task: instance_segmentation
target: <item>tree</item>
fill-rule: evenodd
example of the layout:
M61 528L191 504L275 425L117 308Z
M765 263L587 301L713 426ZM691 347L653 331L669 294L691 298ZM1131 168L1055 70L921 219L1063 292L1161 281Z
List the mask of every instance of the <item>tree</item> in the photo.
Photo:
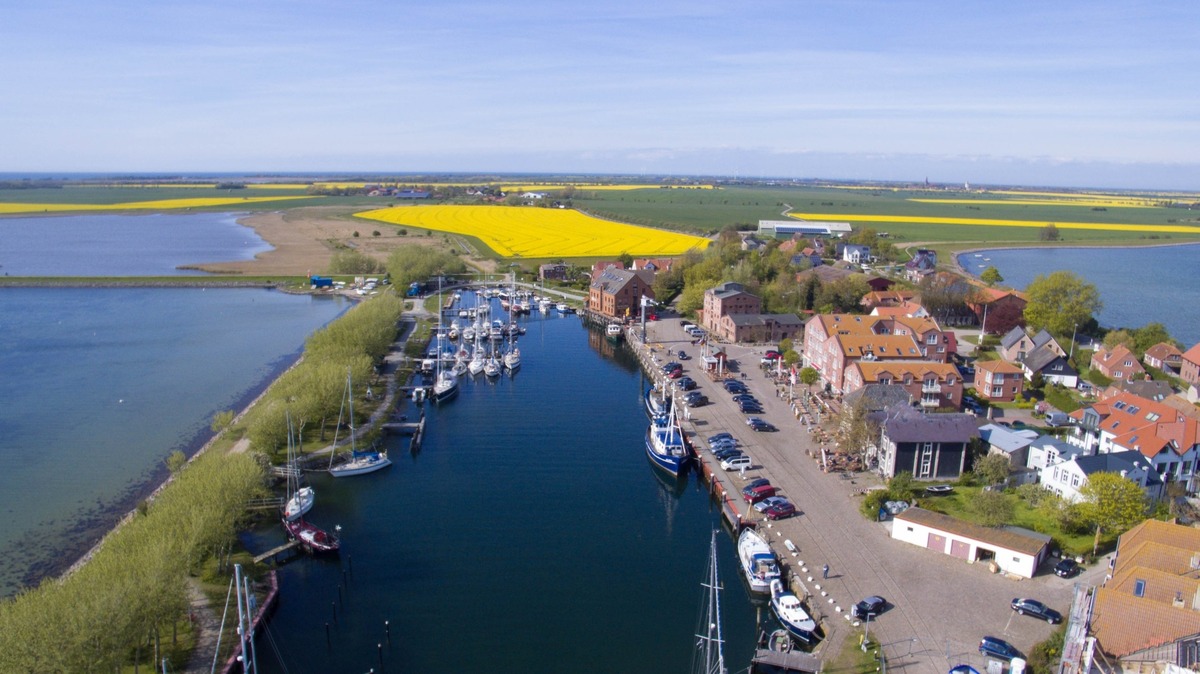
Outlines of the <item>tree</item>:
M1175 344L1175 340L1171 336L1163 324L1156 322L1152 322L1134 331L1134 351L1139 356L1143 355L1146 350L1160 343Z
M994 303L988 307L988 312L986 316L986 323L984 327L988 333L1002 335L1007 334L1013 327L1024 327L1025 321L1023 310L1014 302L1001 302L998 306Z
M810 387L818 382L820 378L819 372L815 369L811 367L803 367L799 373L799 380L806 385Z
M170 473L175 474L187 464L187 456L181 450L175 450L166 458L165 463Z
M983 491L972 498L969 506L971 510L979 519L981 524L992 527L1003 525L1011 521L1015 508L1012 498L1000 491Z
M920 283L920 303L935 319L944 324L960 323L968 317L974 317L974 313L966 306L977 289L962 278L948 274L931 274Z
M1052 242L1059 241L1062 235L1054 223L1049 223L1039 231L1039 239L1042 241Z
M330 261L329 272L335 274L369 274L380 273L384 271L383 263L359 251L351 249L344 249L334 253Z
M912 474L907 471L901 471L889 480L887 494L894 500L911 501L917 490L916 484Z
M1011 464L1007 456L1000 454L989 454L976 461L974 469L974 473L982 479L986 485L996 485L1006 482L1011 472Z
M880 436L880 427L878 422L870 418L865 398L860 397L855 403L845 406L839 416L839 422L836 434L840 448L853 455L862 455L870 447L876 445Z
M785 365L791 366L801 361L801 357L799 353L793 349L788 349L782 352L782 358Z
M1106 349L1111 350L1120 345L1124 345L1132 351L1136 348L1134 333L1126 329L1110 330L1104 337L1103 344Z
M226 410L215 413L210 428L215 433L219 433L232 424L235 414L233 410Z
M1004 281L1003 277L995 266L988 266L980 275L980 280L987 284L990 288L995 285Z
M1070 271L1060 270L1047 275L1038 275L1026 288L1027 304L1024 314L1027 325L1035 332L1044 328L1057 337L1065 337L1072 334L1077 326L1083 325L1093 319L1093 314L1099 311L1103 305L1096 287Z
M1119 535L1144 519L1147 511L1147 501L1145 492L1139 485L1118 473L1100 472L1089 476L1086 483L1079 490L1082 501L1081 513L1085 521L1095 528L1093 555L1097 552L1102 535L1106 534L1110 536Z

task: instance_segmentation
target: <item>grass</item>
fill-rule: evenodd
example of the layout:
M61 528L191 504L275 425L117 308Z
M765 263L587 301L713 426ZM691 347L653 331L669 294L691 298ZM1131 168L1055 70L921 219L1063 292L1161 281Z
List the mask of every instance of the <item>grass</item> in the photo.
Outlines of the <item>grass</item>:
M832 674L873 674L879 670L879 664L877 660L877 648L869 647L865 653L860 646L863 631L858 629L843 631L844 637L837 651L836 657L824 662L823 671ZM826 643L823 647L824 651L828 653L830 644Z
M1092 534L1070 534L1062 531L1054 519L1038 509L1031 508L1027 502L1014 494L1005 492L1015 505L1012 519L1008 524L1028 529L1051 536L1058 547L1070 554L1091 554L1094 539ZM982 487L955 486L955 491L947 495L920 499L920 507L949 515L967 521L979 524L980 520L972 510L971 504L975 497L982 491Z

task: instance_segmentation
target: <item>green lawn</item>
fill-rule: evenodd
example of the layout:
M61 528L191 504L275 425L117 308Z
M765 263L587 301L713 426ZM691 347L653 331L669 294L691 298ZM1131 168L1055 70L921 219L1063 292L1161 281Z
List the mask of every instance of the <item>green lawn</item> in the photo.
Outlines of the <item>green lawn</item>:
M1091 534L1074 535L1064 533L1055 521L1037 509L1029 507L1028 503L1014 494L1006 493L1015 505L1013 519L1008 524L1021 527L1052 536L1055 545L1070 554L1090 554L1093 546L1093 538ZM982 487L972 487L956 486L955 491L948 495L919 499L919 507L939 512L971 522L979 523L979 519L970 508L971 501L982 491Z

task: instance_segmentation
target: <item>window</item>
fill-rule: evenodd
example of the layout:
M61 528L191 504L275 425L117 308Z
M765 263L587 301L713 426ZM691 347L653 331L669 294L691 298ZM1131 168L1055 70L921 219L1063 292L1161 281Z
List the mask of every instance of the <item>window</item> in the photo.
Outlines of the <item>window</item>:
M1065 469L1061 474L1060 481L1064 484L1066 484L1068 480L1068 473Z
M1136 579L1134 586L1134 595L1138 597L1143 597L1145 592L1146 586L1146 580Z
M906 527L906 531L911 532L913 531L913 528L911 527Z
M1080 483L1080 480L1078 475L1077 474L1072 476L1072 478L1071 483L1072 487L1078 487Z

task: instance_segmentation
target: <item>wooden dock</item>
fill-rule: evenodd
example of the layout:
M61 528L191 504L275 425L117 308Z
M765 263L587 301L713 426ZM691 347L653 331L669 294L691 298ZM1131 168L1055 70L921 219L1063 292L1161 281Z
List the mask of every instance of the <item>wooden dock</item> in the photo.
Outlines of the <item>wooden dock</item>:
M297 550L300 544L300 539L294 539L285 543L259 555L255 556L253 560L256 564L260 564L269 559L274 563L278 563L276 556L288 551Z

